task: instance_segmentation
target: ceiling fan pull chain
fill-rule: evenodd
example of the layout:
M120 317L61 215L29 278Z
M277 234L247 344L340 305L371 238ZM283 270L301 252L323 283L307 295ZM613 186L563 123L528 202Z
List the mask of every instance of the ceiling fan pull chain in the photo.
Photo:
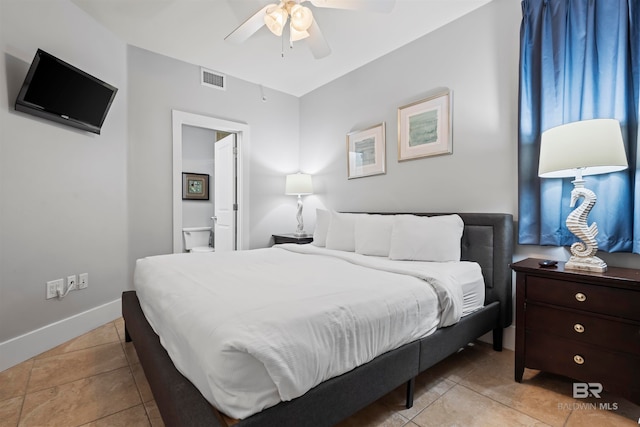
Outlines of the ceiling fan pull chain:
M290 26L289 31L289 48L292 49L293 49L293 44L292 31Z

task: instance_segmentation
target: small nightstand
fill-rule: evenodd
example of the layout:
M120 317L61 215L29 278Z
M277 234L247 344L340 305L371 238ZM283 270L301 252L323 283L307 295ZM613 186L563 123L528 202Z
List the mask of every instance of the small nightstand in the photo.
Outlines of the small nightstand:
M575 270L564 270L564 262L559 262L556 267L546 268L540 267L538 259L527 259L512 264L512 268L516 273L516 331L515 380L521 382L525 368L531 368L566 376L579 381L601 384L605 390L618 394L636 403L640 403L640 270L634 269L610 267L607 272L599 273Z
M297 236L291 232L286 234L274 234L272 235L274 239L274 244L292 243L301 244L307 244L313 242L313 235L309 234L301 236Z

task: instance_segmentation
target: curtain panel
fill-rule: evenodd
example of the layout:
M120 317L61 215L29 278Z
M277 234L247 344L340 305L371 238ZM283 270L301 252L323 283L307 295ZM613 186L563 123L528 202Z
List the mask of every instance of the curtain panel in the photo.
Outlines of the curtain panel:
M578 239L564 226L567 216L574 209L570 207L571 179L542 179L537 176L541 135L544 130L569 122L598 118L614 118L620 121L629 165L629 170L609 174L585 176L586 186L597 194L597 203L589 215L588 223L596 222L599 230L597 238L599 249L608 252L640 252L640 172L638 168L638 118L640 86L640 16L638 0L523 0L522 5L523 16L520 37L519 123L519 244L569 246Z

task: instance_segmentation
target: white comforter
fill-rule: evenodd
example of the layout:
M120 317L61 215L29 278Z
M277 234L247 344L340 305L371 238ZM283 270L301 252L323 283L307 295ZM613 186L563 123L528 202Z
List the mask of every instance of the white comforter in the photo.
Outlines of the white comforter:
M271 248L238 252L167 255L144 258L137 262L134 281L143 311L179 371L189 379L213 405L231 417L243 418L281 401L296 398L323 381L348 371L383 353L431 333L439 326L447 326L460 320L463 304L462 291L450 273L457 264L480 268L474 263L434 263L390 261L386 258L365 256L306 245L281 245Z

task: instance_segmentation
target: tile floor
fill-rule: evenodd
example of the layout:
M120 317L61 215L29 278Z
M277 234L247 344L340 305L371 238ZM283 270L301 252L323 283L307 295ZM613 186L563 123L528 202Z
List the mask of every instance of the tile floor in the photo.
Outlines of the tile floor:
M605 394L598 400L572 399L572 381L558 376L527 370L522 384L513 381L513 351L494 352L487 344L477 343L450 357L417 378L414 407L410 409L404 409L404 387L395 390L342 423L339 427L420 427L453 425L466 426L639 426L640 407L616 396ZM132 344L124 342L124 322L118 319L21 364L0 373L0 427L54 426L59 427L84 426L100 427L109 426L163 426L161 419ZM598 409L602 403L608 404L613 410Z

